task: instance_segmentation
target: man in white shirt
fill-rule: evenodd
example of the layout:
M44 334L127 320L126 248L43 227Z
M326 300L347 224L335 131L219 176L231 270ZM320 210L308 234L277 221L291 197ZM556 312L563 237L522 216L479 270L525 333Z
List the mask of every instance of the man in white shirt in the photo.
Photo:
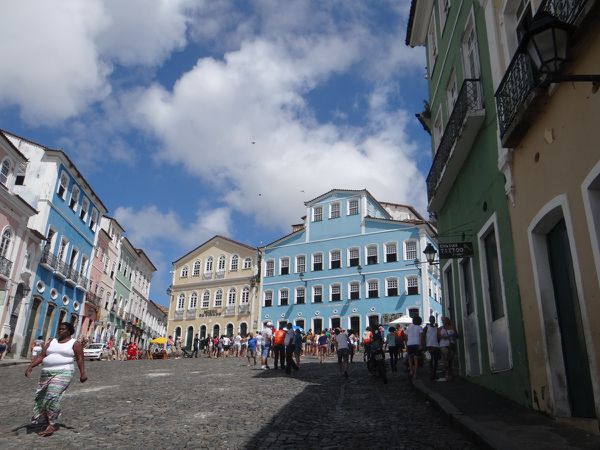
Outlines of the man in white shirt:
M430 315L429 319L429 323L425 325L423 333L425 334L425 342L426 348L430 355L430 361L431 379L435 381L438 366L438 362L440 357L440 351L438 339L438 328L435 322L435 317Z
M349 339L347 333L343 330L336 328L334 332L335 336L334 343L337 351L338 363L338 370L341 375L343 371L344 376L348 379L348 364L350 351L349 344Z
M295 371L300 370L294 359L295 344L294 341L295 335L292 324L288 322L287 327L287 331L284 342L286 355L286 365L285 369L287 375L291 374L291 370L293 367Z
M262 355L261 360L262 364L261 369L265 370L269 369L268 364L268 358L271 346L273 333L273 325L270 321L265 324L265 327L262 333L263 338L262 343Z

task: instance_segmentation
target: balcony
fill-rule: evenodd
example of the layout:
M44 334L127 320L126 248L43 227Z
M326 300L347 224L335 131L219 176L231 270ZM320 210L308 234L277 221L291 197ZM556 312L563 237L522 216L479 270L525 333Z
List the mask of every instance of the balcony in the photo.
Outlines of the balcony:
M249 305L245 304L247 305L241 305L238 307L239 311L240 316L241 315L245 314L249 314L250 310L250 309Z
M79 273L78 278L76 285L76 288L85 291L88 289L89 281L86 277Z
M178 310L174 312L174 320L183 320L184 315L184 311L182 310Z
M485 117L485 111L483 107L483 97L481 82L477 79L465 79L458 95L432 163L427 179L429 205L428 209L433 212L439 211L445 200L469 153Z
M499 128L502 145L507 148L516 148L531 124L535 119L545 100L545 89L541 84L541 75L536 71L523 42L521 42L506 71L495 94ZM559 20L570 25L574 25L581 19L586 0L546 0L541 4L536 16L540 14L549 14Z
M44 250L42 254L40 263L43 267L47 269L47 270L54 271L58 264L58 260L56 256L48 250Z
M4 277L8 279L10 276L11 271L13 263L11 261L4 257L0 257L0 276Z
M193 309L191 309L187 310L185 316L186 316L186 320L192 320L196 318L197 312L195 308Z
M227 306L224 310L224 316L234 316L235 314L235 306Z
M213 273L211 272L204 272L202 276L202 280L211 280L213 277Z
M68 275L70 270L70 266L63 262L64 261L57 260L56 265L54 269L54 274L55 276L64 280L66 279Z
M89 292L87 292L85 298L86 298L86 302L96 307L100 307L102 299L98 296Z
M66 275L66 282L69 284L73 285L73 286L77 284L79 276L79 273L73 268L70 266L66 266L68 267Z
M215 275L215 279L224 279L225 277L225 271L217 271Z

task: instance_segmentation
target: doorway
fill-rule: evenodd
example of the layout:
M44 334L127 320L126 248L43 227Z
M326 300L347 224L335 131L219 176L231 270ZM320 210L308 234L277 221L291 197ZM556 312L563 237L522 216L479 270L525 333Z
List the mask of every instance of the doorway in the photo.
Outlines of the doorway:
M356 316L352 317L350 317L350 330L352 330L356 335L360 335L361 331L360 322L360 317Z
M203 324L200 328L200 339L202 339L206 338L207 327L204 325Z
M459 262L461 287L461 300L462 302L464 345L466 353L466 370L468 375L473 376L481 375L481 367L479 349L479 332L474 293L472 258L465 258Z
M217 324L216 323L213 327L213 337L220 337L220 326Z
M56 307L52 304L48 304L47 307L42 331L43 339L46 340L48 339L50 332L49 334L50 329L50 325L53 319L55 308Z
M333 317L329 320L331 320L331 328L335 330L337 328L341 328L341 319L338 317Z
M229 323L226 328L227 331L226 332L228 337L233 337L234 329L234 327L232 323Z
M315 333L322 333L323 329L322 320L321 318L317 318L313 319L313 328Z
M248 327L246 323L244 322L243 321L240 325L240 334L243 338L244 337L247 335L248 331Z
M193 335L194 331L193 326L189 326L187 329L186 339L186 343L185 348L189 350L190 349L192 348L193 339Z
M368 323L371 330L375 330L379 325L379 316L377 315L372 315L368 316Z
M38 322L39 316L39 311L41 303L41 299L37 298L33 299L32 307L29 314L29 319L27 325L25 336L24 344L21 353L21 357L28 357L32 342L32 336L35 328L35 332L37 332L37 328L35 326Z

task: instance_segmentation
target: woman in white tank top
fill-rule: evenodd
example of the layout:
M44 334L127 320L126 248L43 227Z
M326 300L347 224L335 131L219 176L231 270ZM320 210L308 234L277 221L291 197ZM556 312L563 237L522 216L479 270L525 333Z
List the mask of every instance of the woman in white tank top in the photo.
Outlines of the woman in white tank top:
M44 346L41 352L30 364L26 370L25 375L29 378L33 368L43 362L43 366L37 388L34 403L32 422L37 424L40 419L45 419L48 427L37 433L41 436L51 436L56 430L56 422L60 414L60 402L62 395L71 382L74 372L74 362L76 362L80 373L80 380L83 384L88 378L85 372L82 345L73 338L74 326L66 321L59 325L57 332L57 337Z

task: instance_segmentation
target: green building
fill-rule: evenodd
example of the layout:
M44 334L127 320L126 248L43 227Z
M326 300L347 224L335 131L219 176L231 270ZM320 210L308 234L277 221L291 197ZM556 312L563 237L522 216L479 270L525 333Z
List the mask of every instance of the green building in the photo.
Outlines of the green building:
M137 253L127 238L123 237L120 242L120 252L115 274L114 293L117 306L117 315L116 331L115 335L117 343L121 344L128 341L130 337L131 327L126 313L131 294L131 279Z
M460 374L524 405L531 405L530 386L521 307L517 281L505 178L499 169L504 159L498 137L496 111L484 12L479 2L472 0L412 0L407 30L406 44L410 46L425 46L427 54L428 106L418 117L432 137L433 161L427 180L428 209L438 228L440 243L471 243L473 256L439 260L443 282L445 314L454 322L461 337L458 344Z

